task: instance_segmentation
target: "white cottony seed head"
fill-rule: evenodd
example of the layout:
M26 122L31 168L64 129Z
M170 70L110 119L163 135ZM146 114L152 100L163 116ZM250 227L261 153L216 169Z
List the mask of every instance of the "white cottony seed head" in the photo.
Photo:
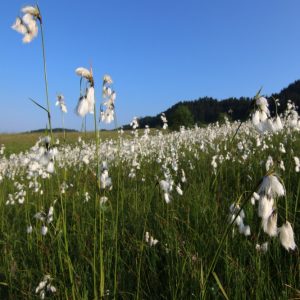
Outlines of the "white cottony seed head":
M292 228L290 222L286 221L286 223L282 225L279 229L279 235L280 241L282 245L285 249L289 251L290 249L293 250L297 247L294 240L294 233Z
M46 235L48 231L48 227L44 225L43 224L41 231L41 232L44 237Z
M273 212L267 219L263 219L262 222L264 232L268 234L269 236L273 237L277 236L278 232L277 225L277 213L275 212Z
M273 198L269 198L265 196L264 196L259 200L258 213L258 214L262 219L267 220L271 215L273 211L274 200Z
M261 195L266 195L270 197L280 197L285 195L285 191L284 187L276 175L268 175L264 177L262 182L259 188L257 193Z

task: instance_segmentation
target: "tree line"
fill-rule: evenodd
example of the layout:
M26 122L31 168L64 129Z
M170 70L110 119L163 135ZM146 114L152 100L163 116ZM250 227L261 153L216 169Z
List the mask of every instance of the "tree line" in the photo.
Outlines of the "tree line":
M204 97L196 100L188 101L180 101L165 111L164 112L168 120L169 126L172 129L177 130L180 125L189 126L196 124L200 126L219 121L222 122L227 117L228 119L233 121L238 120L244 121L249 117L251 105L253 98L246 97L234 98L234 97L222 100L218 100L211 97ZM265 96L269 101L269 105L271 113L275 114L275 99L279 99L280 106L278 108L278 113L283 112L286 108L288 99L293 101L299 108L300 104L300 80L298 80L286 87L278 93L273 94L270 96ZM151 128L162 128L162 122L160 117L161 113L155 116L147 116L139 119L139 127L143 128L147 125ZM125 125L124 129L130 128L130 125Z

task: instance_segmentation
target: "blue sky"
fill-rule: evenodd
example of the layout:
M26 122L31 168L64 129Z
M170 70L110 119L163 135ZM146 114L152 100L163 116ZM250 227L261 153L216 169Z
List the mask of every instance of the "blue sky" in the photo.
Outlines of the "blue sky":
M54 127L61 127L61 117L59 109L54 106L56 94L60 92L64 94L69 112L65 118L66 127L80 129L82 120L74 112L79 94L79 78L74 71L78 66L89 67L92 63L94 72L97 102L101 102L101 87L103 74L107 73L112 76L117 94L116 107L119 125L127 123L135 116L155 115L181 100L192 100L204 96L210 96L220 99L228 97L253 96L262 85L263 93L267 95L279 91L290 83L300 78L300 0L253 0L249 1L233 0L184 0L115 0L105 1L95 0L75 1L59 0L39 0L39 5L43 16L45 37L50 99ZM2 39L0 61L1 68L0 79L0 132L15 132L43 128L46 124L46 115L29 101L29 96L45 104L40 33L30 44L23 44L21 35L10 28L23 6L36 3L22 0L8 0L1 3L0 22L0 35ZM89 128L93 129L93 117L89 116L87 122Z

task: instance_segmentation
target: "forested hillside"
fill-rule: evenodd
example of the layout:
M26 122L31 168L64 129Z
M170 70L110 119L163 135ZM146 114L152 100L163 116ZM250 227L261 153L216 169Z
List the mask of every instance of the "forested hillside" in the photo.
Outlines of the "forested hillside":
M165 111L164 112L171 128L177 129L179 121L184 125L190 125L196 123L200 125L223 120L225 116L232 120L245 120L249 115L249 110L251 98L246 97L236 98L230 98L222 100L218 100L210 97L199 98L199 99L190 101L184 100L177 103ZM285 110L287 102L290 98L299 108L300 102L300 81L299 79L278 93L267 96L271 110L274 114L275 108L273 99L280 99L280 107L277 108L279 113ZM157 116L147 116L139 119L140 128L144 128L147 125L152 128L163 126L160 118L161 112Z

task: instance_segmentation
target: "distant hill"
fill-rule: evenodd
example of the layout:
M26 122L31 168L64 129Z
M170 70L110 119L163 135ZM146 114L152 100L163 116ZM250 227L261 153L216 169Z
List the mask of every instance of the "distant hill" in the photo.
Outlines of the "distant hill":
M175 124L173 117L178 115L179 107L183 106L187 107L194 122L200 125L203 124L207 124L218 121L221 121L225 116L232 120L246 120L249 116L249 108L250 102L253 98L244 97L238 98L230 98L222 100L218 100L210 97L204 97L196 100L186 101L180 101L165 111L164 112L170 125ZM300 108L300 81L299 79L279 92L266 97L269 99L273 97L280 100L280 106L277 108L279 113L286 109L287 101L290 99ZM147 116L139 119L139 124L140 128L144 128L146 124L151 128L162 127L162 122L160 118L161 112L157 116ZM270 100L269 103L271 112L275 110L274 102ZM125 129L131 128L127 124L124 128Z
M36 129L38 130L34 130L27 132L24 133L43 133L47 130L43 129ZM63 132L64 130L63 128L56 128L52 129L52 132L56 133L59 132ZM78 132L77 130L73 129L65 129L65 133L66 132Z

